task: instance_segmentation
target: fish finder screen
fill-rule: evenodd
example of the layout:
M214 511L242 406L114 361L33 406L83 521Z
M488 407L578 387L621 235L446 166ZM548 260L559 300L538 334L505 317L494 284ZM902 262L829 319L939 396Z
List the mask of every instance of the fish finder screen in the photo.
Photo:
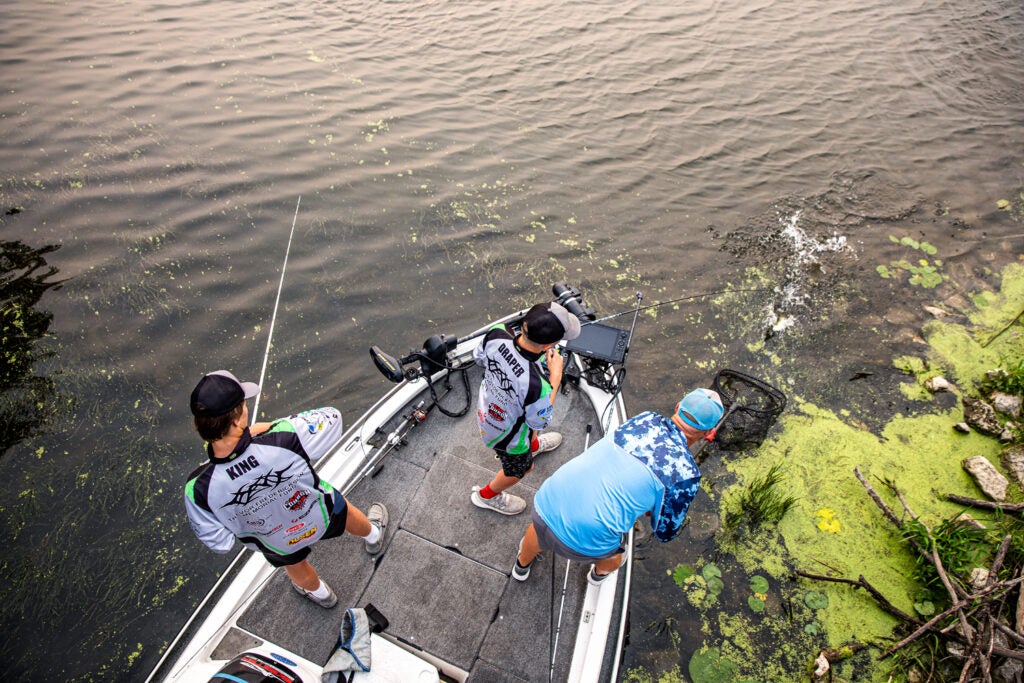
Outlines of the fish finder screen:
M621 364L624 360L629 337L629 331L598 323L591 323L582 325L580 336L566 343L566 349L580 355L605 361L615 364Z

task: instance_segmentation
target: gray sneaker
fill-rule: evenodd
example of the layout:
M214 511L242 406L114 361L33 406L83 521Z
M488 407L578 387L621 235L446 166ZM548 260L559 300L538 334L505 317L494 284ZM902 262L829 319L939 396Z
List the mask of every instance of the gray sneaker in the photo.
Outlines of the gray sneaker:
M561 445L563 439L560 433L554 432L544 432L538 438L538 449L533 452L533 457L553 450L557 448Z
M330 608L334 607L338 600L336 595L333 590L321 578L321 581L328 590L328 596L324 598L317 598L312 593L293 583L292 584L295 591L307 598L316 604L324 608Z
M489 509L505 515L515 515L520 513L526 508L526 504L525 500L517 496L503 492L493 498L487 499L483 498L479 493L482 487L474 486L472 490L471 499L472 503L476 506L485 509Z
M372 556L377 556L380 552L384 542L389 519L388 512L385 506L382 503L376 502L370 506L366 515L370 522L380 530L380 534L377 542L372 544L368 542L365 543L366 552Z

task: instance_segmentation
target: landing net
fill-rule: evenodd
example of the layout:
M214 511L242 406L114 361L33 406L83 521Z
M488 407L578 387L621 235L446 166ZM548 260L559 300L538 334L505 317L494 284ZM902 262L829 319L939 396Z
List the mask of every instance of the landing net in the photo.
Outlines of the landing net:
M723 369L715 377L712 387L721 397L726 413L726 418L718 427L714 442L723 451L737 451L755 449L763 442L769 430L786 406L787 399L781 391L762 381L738 371Z

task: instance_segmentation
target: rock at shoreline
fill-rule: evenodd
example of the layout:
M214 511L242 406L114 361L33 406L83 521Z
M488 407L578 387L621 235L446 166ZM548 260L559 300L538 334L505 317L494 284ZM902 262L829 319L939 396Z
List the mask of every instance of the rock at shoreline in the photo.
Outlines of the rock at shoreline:
M1021 397L1001 392L994 392L991 396L992 405L995 411L1014 418L1019 418L1021 414Z
M984 456L978 455L964 459L962 463L963 468L972 476L979 487L990 499L1001 502L1005 500L1009 482Z
M961 433L967 434L971 432L970 426L965 422L956 423L953 428L957 431Z
M1008 448L1004 451L1001 457L1002 463L1011 477L1020 488L1024 491L1024 446L1016 445Z
M925 387L933 393L937 393L946 391L950 392L955 390L955 386L942 376L935 376L925 381Z
M994 408L982 400L970 397L964 397L962 401L965 420L971 427L982 433L990 436L999 437L1003 431L1003 427L996 415Z

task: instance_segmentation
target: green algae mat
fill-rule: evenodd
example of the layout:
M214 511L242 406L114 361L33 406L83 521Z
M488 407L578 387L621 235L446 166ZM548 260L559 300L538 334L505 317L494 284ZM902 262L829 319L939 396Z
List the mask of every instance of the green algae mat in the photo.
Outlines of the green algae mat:
M987 370L1024 358L1020 319L1024 303L1024 265L1012 262L999 275L1000 289L974 293L959 314L935 318L920 329L919 353L892 357L892 365L905 373L897 405L916 404L910 415L894 411L878 428L870 429L855 410L834 412L802 398L798 387L787 387L790 404L771 437L756 452L739 455L722 454L721 462L732 483L708 489L720 520L737 519L744 487L775 472L792 505L779 522L750 528L724 526L714 534L714 562L707 553L695 563L677 565L670 578L699 616L701 644L676 668L655 674L638 667L627 672L623 680L637 683L783 681L809 681L815 658L824 648L834 650L833 681L906 680L889 659L880 662L879 655L895 642L896 619L883 611L869 594L859 587L796 577L796 571L855 580L862 576L895 606L909 614L928 614L933 607L914 578L916 561L895 527L887 520L853 472L858 469L892 509L902 514L903 506L890 488L901 491L907 507L931 526L964 512L964 508L945 499L948 492L974 498L985 498L961 466L962 459L981 454L998 467L1002 445L997 439L952 429L963 417L960 398L970 395ZM923 387L925 380L941 374L957 385L953 396L941 402ZM935 286L932 270L904 273L908 286ZM896 262L878 271L885 278L899 277L902 263ZM968 513L986 525L995 523L993 515L972 509ZM1011 500L1021 500L1020 488L1011 484Z

